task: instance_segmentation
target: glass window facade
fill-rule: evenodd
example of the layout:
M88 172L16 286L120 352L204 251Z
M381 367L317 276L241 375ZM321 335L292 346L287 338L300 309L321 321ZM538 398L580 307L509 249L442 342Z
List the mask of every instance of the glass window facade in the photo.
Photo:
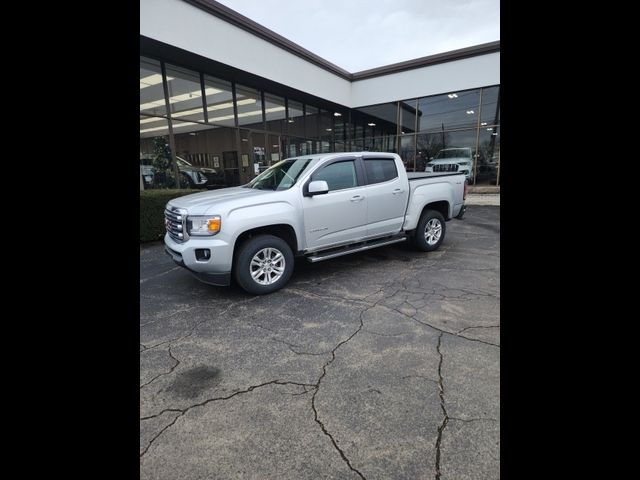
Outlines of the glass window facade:
M233 97L232 86L231 82L205 75L204 78L207 121L212 124L230 127L235 127L235 121ZM254 102L245 100L241 105L243 105Z
M204 122L204 111L202 94L202 90L199 73L173 66L167 64L166 69L167 87L169 102L169 109L172 118L191 121ZM209 91L213 92L215 89L208 87Z
M141 57L140 62L140 111L141 115L166 116L166 107L162 72L160 62L152 59Z
M236 85L236 97L238 124L240 126L245 126L260 129L264 129L264 121L263 117L264 113L263 103L261 93L259 90L239 85Z
M457 163L472 185L500 185L500 89L498 85L419 98L401 99L393 102L350 109L330 107L330 103L280 95L261 89L260 85L243 85L222 77L218 72L202 72L141 55L140 60L140 188L167 188L182 187L207 189L244 184L274 163L290 157L328 152L351 151L395 152L400 155L407 171L442 171L446 163ZM380 168L375 177L386 178L390 171Z
M266 130L270 131L284 133L286 128L286 117L285 98L269 94L265 94L264 98L265 104Z

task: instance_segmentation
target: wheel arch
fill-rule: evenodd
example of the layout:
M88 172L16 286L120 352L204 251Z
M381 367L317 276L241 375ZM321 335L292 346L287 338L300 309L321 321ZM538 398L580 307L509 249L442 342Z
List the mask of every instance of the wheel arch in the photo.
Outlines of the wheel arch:
M275 224L256 227L247 230L238 235L234 243L233 250L234 266L239 247L245 240L263 234L269 234L280 238L288 244L295 256L298 252L298 239L295 230L292 225L281 223L283 224Z
M450 203L445 200L439 200L441 201L436 201L426 204L423 208L418 219L422 218L422 217L427 210L434 210L440 212L446 221L451 220L450 209Z

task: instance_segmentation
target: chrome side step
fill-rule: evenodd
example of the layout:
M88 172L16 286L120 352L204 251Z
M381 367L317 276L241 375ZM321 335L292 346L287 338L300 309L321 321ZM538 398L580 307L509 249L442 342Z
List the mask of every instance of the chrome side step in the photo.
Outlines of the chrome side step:
M387 245L402 242L406 240L406 236L389 239L384 239L381 241L372 241L364 245L349 247L345 247L337 251L333 250L323 253L314 254L307 257L308 262L314 263L330 259L349 254L363 251Z

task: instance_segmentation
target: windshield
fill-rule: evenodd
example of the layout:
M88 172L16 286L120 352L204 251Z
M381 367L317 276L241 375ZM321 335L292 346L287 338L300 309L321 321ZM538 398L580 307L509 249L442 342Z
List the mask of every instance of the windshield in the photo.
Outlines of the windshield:
M298 159L284 160L275 164L263 172L246 185L246 187L264 190L285 190L291 188L308 165L312 159Z
M466 148L455 148L453 149L448 149L442 150L436 155L435 159L452 158L458 158L462 157L469 158L471 157L471 153L470 149Z
M191 167L192 165L190 163L179 157L176 157L176 161L179 166L184 167Z

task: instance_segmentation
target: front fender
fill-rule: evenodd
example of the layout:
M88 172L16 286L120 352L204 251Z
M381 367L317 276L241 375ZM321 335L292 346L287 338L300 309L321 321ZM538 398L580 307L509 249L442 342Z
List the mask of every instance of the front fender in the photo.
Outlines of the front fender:
M228 225L229 230L234 232L233 239L233 244L242 233L255 228L264 227L272 225L287 225L293 228L297 239L298 249L301 250L303 238L301 225L298 219L298 214L296 208L286 201L278 201L237 207L228 212L226 216L226 223L223 219L223 229Z

